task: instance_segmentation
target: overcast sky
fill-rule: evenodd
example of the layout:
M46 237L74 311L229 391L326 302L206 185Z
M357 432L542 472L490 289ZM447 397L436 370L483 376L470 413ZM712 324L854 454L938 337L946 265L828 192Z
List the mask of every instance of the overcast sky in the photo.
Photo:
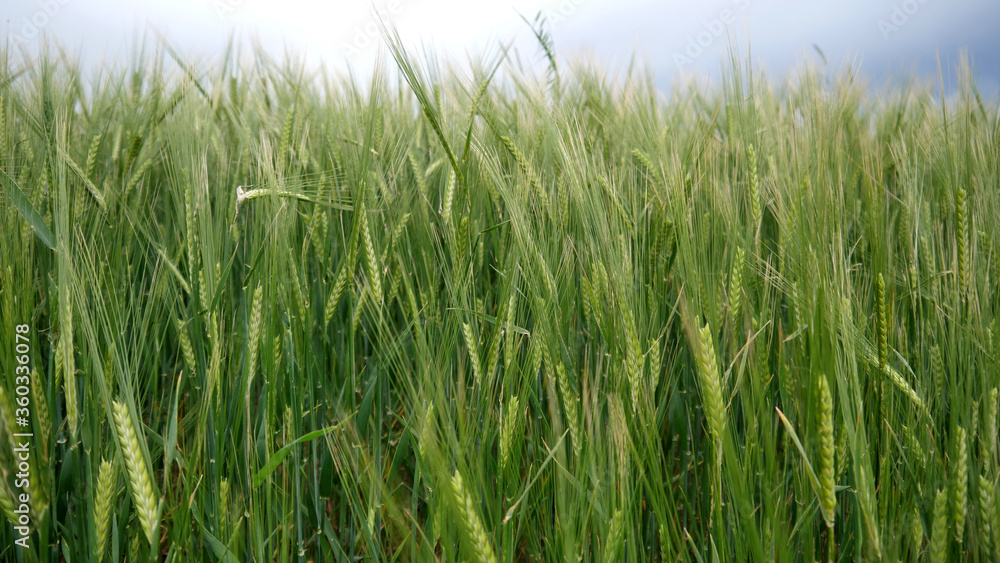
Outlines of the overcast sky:
M150 46L156 43L155 29L189 57L210 60L233 34L242 39L258 38L262 46L278 56L288 52L333 69L351 68L360 75L371 71L382 44L372 10L381 11L398 29L406 44L425 47L460 61L511 40L523 60L538 60L538 48L520 15L533 19L539 11L546 15L559 58L593 57L612 70L626 66L634 53L656 73L658 83L665 88L680 74L718 78L732 43L745 55L749 47L754 61L772 76L782 76L807 58L818 62L817 46L835 69L849 63L875 82L914 75L936 81L940 56L946 81L954 82L954 65L963 49L970 53L981 89L995 94L1000 82L1000 4L994 0L810 0L724 0L699 2L623 0L496 0L489 2L430 0L320 1L313 0L0 0L0 31L4 40L35 50L45 35L82 54L85 62L129 58L137 42L145 35Z

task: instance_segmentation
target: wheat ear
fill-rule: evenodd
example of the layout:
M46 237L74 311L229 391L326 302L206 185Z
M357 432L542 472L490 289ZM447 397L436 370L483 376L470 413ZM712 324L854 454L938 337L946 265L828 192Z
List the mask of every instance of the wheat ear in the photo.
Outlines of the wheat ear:
M708 424L709 430L717 444L717 447L721 449L726 426L725 410L721 386L719 370L711 327L707 324L698 328L698 342L696 342L696 352L697 370L701 387L705 413ZM700 320L696 319L696 323L700 324Z
M619 550L620 552L623 536L623 523L624 517L621 509L617 509L612 517L609 527L607 543L605 547L603 561L606 563L611 563L619 560Z
M756 153L753 146L751 144L747 149L747 154L749 170L749 191L753 224L755 230L759 227L762 217L762 207L759 189L758 164Z
M817 381L817 398L818 402L817 421L817 433L819 448L819 464L818 479L820 486L819 496L823 515L826 521L827 526L832 529L834 525L836 503L835 490L835 450L833 424L833 402L828 382L825 376L820 376Z
M968 257L968 219L967 196L966 191L962 188L958 188L956 199L956 238L957 256L958 278L960 294L964 294L968 286L969 280Z
M930 561L937 563L945 563L948 558L948 542L950 535L948 528L948 496L945 490L939 490L936 495L934 506L930 548Z
M94 518L96 525L96 547L97 561L101 561L104 554L113 512L113 507L117 500L118 484L118 478L116 466L107 460L102 460L99 470L96 496L94 500Z
M963 543L967 509L968 475L968 456L966 431L959 425L956 430L956 456L954 462L952 489L953 493L953 520L955 527L955 539L959 544Z
M992 545L993 526L996 510L993 484L990 481L985 475L980 475L978 479L980 520L983 530L983 541L988 546ZM996 549L995 544L991 549Z
M482 524L471 497L465 489L460 472L456 471L452 479L452 487L461 522L460 523L467 534L470 546L478 563L496 563L496 558L488 537Z
M520 442L523 437L524 417L520 407L518 396L512 395L504 406L499 449L500 456L499 465L501 472L507 467L520 452Z
M133 423L126 405L116 399L113 403L113 416L121 455L128 474L131 492L140 523L150 543L152 544L154 533L158 525L158 504L153 488L150 472L141 448Z
M463 323L462 329L472 367L475 385L479 385L481 381L481 361L479 353L478 340L475 336L471 326L467 323Z

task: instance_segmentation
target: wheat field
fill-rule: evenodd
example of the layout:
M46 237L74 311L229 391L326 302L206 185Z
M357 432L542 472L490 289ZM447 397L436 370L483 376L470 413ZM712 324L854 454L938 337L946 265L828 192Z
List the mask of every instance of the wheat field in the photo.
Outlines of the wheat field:
M980 94L966 62L936 83L874 88L854 70L809 66L786 78L771 78L734 54L721 81L658 89L651 74L636 67L614 77L592 63L557 60L544 29L537 30L547 69L533 72L499 49L464 68L413 54L387 29L388 56L369 82L330 74L256 52L194 63L163 45L127 64L88 69L54 45L35 57L0 51L0 368L0 509L0 559L7 561L697 561L1000 561L998 414L1000 350L1000 103Z

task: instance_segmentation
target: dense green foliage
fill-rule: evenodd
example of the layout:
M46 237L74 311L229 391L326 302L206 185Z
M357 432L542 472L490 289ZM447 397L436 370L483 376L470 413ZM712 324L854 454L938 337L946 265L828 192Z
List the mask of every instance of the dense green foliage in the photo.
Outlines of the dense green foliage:
M657 91L650 76L632 70L617 81L586 65L550 67L542 78L498 54L462 72L414 61L389 33L395 65L365 85L257 56L239 65L231 54L211 66L183 64L170 52L92 74L55 52L31 60L4 53L0 62L0 312L0 469L0 506L12 518L16 494L16 325L30 326L32 456L30 548L18 548L12 525L0 529L3 560L334 561L507 561L956 559L995 560L1000 554L998 399L1000 380L1000 114L996 101L981 100L966 69L947 100L920 84L875 94L850 71L809 70L777 83L734 65L720 85Z

